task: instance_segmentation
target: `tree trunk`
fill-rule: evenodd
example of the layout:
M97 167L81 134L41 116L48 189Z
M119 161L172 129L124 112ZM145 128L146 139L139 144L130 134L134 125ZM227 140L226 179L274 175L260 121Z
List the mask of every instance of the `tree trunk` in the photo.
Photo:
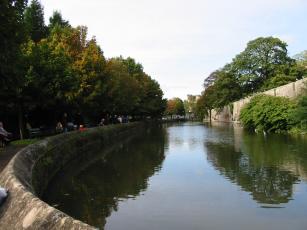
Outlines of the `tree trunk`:
M212 116L211 113L212 115L211 111L213 110L209 109L209 121L211 125L212 120Z

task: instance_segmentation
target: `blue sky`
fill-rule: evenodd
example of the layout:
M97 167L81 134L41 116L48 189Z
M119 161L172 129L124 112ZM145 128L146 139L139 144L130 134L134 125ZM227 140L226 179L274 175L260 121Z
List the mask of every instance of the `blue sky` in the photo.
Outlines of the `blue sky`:
M187 94L201 94L203 80L213 71L223 66L245 48L247 42L260 36L273 36L278 37L288 43L288 49L291 56L307 49L307 0L188 0L86 0L40 0L45 10L46 22L54 10L59 10L62 14L73 26L84 25L88 27L90 36L95 36L103 50L106 57L112 57L121 55L125 57L130 56L142 63L146 72L159 82L167 98L178 96L184 100Z

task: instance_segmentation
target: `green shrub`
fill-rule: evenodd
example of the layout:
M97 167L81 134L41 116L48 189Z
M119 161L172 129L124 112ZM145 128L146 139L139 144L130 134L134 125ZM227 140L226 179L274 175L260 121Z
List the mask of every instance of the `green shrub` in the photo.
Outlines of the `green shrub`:
M297 107L294 114L296 116L294 116L299 126L302 130L307 130L307 96L303 96L299 99Z
M290 130L296 122L294 118L295 110L296 106L294 102L287 98L283 97L277 97L265 95L257 95L251 99L250 103L247 104L242 110L240 115L240 119L245 127L249 129L260 131L273 132L282 132Z

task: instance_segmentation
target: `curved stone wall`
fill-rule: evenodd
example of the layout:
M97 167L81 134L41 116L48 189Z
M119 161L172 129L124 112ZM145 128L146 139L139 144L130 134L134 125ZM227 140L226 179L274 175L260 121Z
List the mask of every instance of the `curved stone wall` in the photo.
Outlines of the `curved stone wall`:
M109 126L90 129L83 132L75 132L63 134L45 139L39 143L29 146L17 153L0 175L0 186L9 189L9 196L5 202L0 208L0 228L3 229L94 229L93 227L81 222L50 206L38 198L43 194L49 182L58 171L74 159L87 155L90 152L101 150L115 144L132 136L139 134L144 125L140 123L129 123L131 124Z

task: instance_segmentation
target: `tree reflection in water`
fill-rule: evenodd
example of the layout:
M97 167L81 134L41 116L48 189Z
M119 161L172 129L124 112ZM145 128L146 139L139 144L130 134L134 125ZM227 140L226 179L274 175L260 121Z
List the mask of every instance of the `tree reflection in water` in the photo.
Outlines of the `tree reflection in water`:
M275 135L265 138L264 136L244 133L235 129L233 143L210 141L205 142L205 146L207 150L207 155L208 159L221 174L231 181L237 184L245 191L250 192L251 196L259 203L266 205L275 205L289 202L292 198L294 184L298 183L300 179L306 179L307 166L306 161L306 157L301 154L307 146L300 141L296 142L290 136Z
M149 179L153 174L161 169L161 165L164 159L165 130L161 128L157 127L135 139L127 143L118 146L107 154L101 154L94 163L90 164L83 162L75 162L73 168L71 165L69 173L66 171L59 174L52 182L49 186L45 195L44 200L54 206L73 217L83 221L91 225L103 228L106 222L106 218L110 215L112 211L116 210L120 201L138 196L147 188Z

